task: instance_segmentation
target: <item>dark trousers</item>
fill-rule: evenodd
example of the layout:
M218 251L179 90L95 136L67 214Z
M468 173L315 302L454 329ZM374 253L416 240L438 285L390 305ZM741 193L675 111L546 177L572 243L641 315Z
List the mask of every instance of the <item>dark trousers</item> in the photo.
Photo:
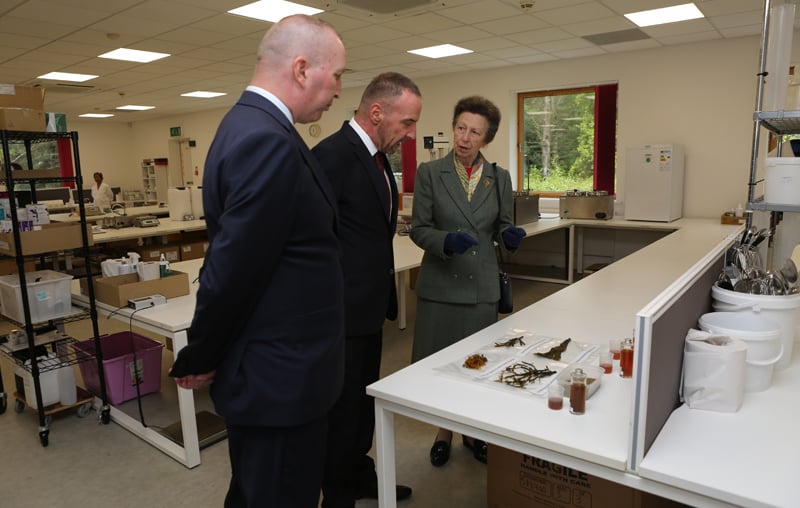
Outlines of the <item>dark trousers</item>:
M329 415L328 438L325 472L323 483L323 508L353 508L355 501L355 494L360 485L377 482L374 460L367 455L372 446L375 422L374 413L374 400L366 394L366 386L379 379L382 344L382 329L375 333L362 336L350 336L346 337L345 376L343 391Z
M225 499L225 508L317 508L323 473L327 430L327 416L304 425L293 427L227 427L232 476L229 489Z

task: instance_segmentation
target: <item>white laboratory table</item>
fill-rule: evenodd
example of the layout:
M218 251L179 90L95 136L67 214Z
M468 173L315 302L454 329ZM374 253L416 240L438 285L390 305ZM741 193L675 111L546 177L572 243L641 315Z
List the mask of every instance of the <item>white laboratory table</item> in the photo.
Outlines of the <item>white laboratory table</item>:
M195 282L204 259L172 263L173 269L187 273L190 281L190 294L183 296L169 299L165 305L139 311L134 314L131 309L124 308L119 310L114 306L100 302L96 302L98 312L108 316L114 311L113 317L126 322L131 322L136 326L172 339L175 354L187 344L187 332L194 314L196 294L199 285ZM180 389L173 383L163 389L177 388L180 418L183 440L183 445L178 444L153 429L142 426L138 420L111 406L111 419L176 460L191 468L200 464L200 450L193 394L191 390ZM80 289L73 284L73 303L84 307L88 305L88 296L80 294Z
M434 368L460 360L492 341L513 330L526 330L535 334L599 344L631 335L637 312L712 252L722 254L741 230L741 226L723 226L713 219L684 219L668 224L632 223L616 224L612 221L590 221L590 225L671 229L676 231L562 290L437 353L374 383L366 389L375 398L376 418L376 446L379 480L379 506L395 508L395 462L394 415L399 414L475 437L500 446L568 466L615 482L698 506L716 506L720 497L685 485L674 486L670 472L663 477L647 479L630 470L628 460L632 439L634 397L633 380L623 380L616 374L603 377L601 388L587 403L587 413L582 416L571 415L568 410L550 411L542 398L507 393L438 373ZM554 221L524 225L530 235L543 230L580 225L587 221ZM686 445L684 455L665 450L671 461L686 463L700 458L697 451ZM744 462L724 466L726 473L740 477L748 468ZM713 472L701 471L692 478L703 484ZM789 425L798 419L787 418Z
M131 227L116 229L103 229L97 230L93 228L93 239L95 244L102 243L107 243L124 240L136 239L140 240L140 245L142 238L160 236L188 231L196 231L205 230L207 226L205 220L173 220L167 217L159 218L159 225L150 227Z
M407 297L407 286L408 274L410 270L419 266L423 257L424 251L414 244L407 235L395 235L393 239L394 261L394 270L396 278L396 285L398 293L398 325L401 330L406 329Z
M190 295L183 296L169 299L166 305L139 311L133 314L132 321L137 326L172 339L175 354L187 344L187 333L194 313L198 284L194 282L198 275L203 259L171 263L173 269L187 273L190 281ZM178 389L179 410L183 439L183 447L153 430L142 426L139 421L111 406L111 418L116 422L189 468L200 465L200 452L193 394L191 390ZM394 242L395 256L395 273L400 281L399 285L398 305L402 310L399 314L400 328L405 328L405 318L406 298L405 281L408 270L419 265L423 252L406 236L395 236ZM97 301L97 311L106 315L114 311L114 318L127 322L131 319L132 310L126 309L118 310L113 306ZM76 305L87 306L89 297L81 294L76 283L73 287L73 300ZM202 221L182 221L184 225L190 222L204 222Z
M168 208L157 205L149 205L137 207L126 207L125 214L129 216L150 215L154 215L159 217L169 215ZM49 215L52 222L77 222L81 220L76 208L74 211L67 213L55 213ZM113 212L108 212L97 215L90 215L86 217L88 223L92 223L107 217L114 217L120 215Z
M647 454L639 464L638 473L642 477L706 495L737 506L756 507L800 507L800 498L796 487L800 470L800 456L798 388L800 384L800 358L795 354L793 363L786 369L774 373L772 386L764 392L746 394L742 407L735 413L723 413L688 409L684 404L672 413Z

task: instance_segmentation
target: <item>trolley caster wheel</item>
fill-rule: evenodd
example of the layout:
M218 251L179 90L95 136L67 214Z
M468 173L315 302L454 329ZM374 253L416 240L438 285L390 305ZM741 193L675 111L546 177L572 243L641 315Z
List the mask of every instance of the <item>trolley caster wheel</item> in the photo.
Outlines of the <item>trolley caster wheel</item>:
M49 430L43 430L39 432L40 442L43 447L47 447L49 443Z
M25 403L21 401L17 400L16 399L14 407L14 411L19 414L23 412L25 408Z
M83 418L89 415L91 411L92 407L92 402L88 402L78 407L76 413L79 418Z
M104 424L109 424L110 422L110 409L107 408L102 411L101 416L101 422Z
M6 412L7 408L7 399L5 395L6 394L1 394L0 397L0 414L4 414Z

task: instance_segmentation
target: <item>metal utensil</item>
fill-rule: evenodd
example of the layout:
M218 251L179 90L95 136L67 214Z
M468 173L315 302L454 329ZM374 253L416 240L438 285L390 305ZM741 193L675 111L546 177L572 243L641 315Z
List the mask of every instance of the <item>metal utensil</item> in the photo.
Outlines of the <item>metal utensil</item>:
M779 271L783 278L787 284L787 289L797 288L798 278L798 269L795 263L790 257L786 261Z

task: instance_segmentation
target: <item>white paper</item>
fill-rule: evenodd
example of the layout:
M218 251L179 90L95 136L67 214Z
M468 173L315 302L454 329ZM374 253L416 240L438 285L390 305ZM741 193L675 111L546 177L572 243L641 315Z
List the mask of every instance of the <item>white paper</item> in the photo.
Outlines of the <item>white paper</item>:
M745 365L747 344L743 341L690 328L685 340L684 359L681 392L681 398L690 408L726 412L736 412L741 406L744 394L745 374Z

